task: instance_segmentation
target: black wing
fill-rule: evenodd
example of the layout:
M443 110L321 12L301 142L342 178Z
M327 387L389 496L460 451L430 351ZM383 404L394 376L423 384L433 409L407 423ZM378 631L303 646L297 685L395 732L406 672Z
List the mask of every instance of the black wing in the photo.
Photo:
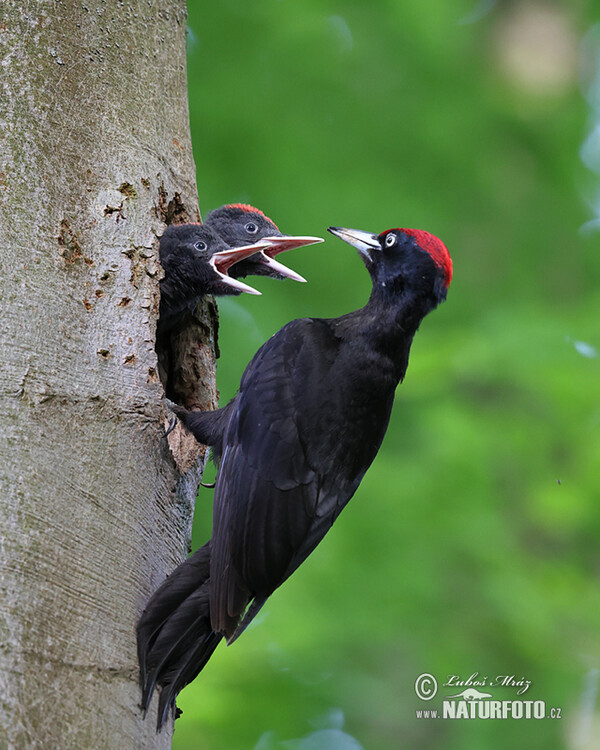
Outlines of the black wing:
M230 640L239 634L240 618L249 602L253 600L252 614L314 549L356 489L377 450L386 427L394 391L361 409L368 419L357 418L356 400L363 393L368 402L369 378L363 374L347 379L347 367L360 370L361 362L348 362L349 348L336 334L330 320L297 320L284 327L261 348L245 372L224 436L223 451L215 495L211 564L211 622L214 631L225 633ZM370 433L357 437L356 430ZM365 451L364 441L372 447Z

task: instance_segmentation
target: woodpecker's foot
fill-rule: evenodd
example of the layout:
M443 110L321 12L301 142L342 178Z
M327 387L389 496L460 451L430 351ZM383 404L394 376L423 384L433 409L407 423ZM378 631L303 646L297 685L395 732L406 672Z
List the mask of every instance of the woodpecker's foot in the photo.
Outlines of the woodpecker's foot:
M170 417L170 422L168 428L167 428L163 437L167 438L169 434L174 430L178 417L181 418L182 413L186 411L183 407L166 397L163 400L167 413L167 417Z
M174 402L170 399L164 396L163 402L167 410L174 413L178 415L178 414L185 409L180 405Z
M164 434L163 438L167 438L169 434L173 431L177 422L177 417L173 416L167 429Z

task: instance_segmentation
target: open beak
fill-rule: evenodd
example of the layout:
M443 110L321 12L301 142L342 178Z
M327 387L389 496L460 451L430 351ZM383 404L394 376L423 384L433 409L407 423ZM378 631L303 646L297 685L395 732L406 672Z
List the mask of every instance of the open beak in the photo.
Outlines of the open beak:
M341 239L345 242L355 247L362 256L369 261L373 260L371 252L375 250L380 251L381 247L378 235L359 230L335 227L329 227L328 231Z
M305 278L283 264L275 260L267 254L267 251L264 251L256 258L275 273L283 277L291 279L300 282L306 282Z
M282 235L278 236L263 237L262 242L267 242L268 244L264 251L269 258L273 258L278 254L285 251L304 246L324 242L323 238L311 236L301 236Z
M210 258L209 263L220 278L221 282L228 285L237 290L251 294L257 295L261 295L261 292L237 279L231 278L228 274L229 268L236 263L249 257L257 253L261 253L270 244L260 240L254 244L231 248L214 253Z
M287 278L300 282L306 282L306 278L273 259L276 255L282 252L307 245L320 243L324 241L323 238L308 236L279 235L262 238L260 241L266 243L262 253L256 258L262 263L278 275Z

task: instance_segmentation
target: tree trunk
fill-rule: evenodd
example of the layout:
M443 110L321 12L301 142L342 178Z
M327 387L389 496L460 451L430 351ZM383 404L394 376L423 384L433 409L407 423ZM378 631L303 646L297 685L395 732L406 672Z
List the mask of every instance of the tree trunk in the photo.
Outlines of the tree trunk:
M0 9L0 55L3 64L0 103L0 344L1 348L0 511L0 747L9 749L168 748L172 730L155 735L155 716L141 719L134 624L150 593L185 555L202 460L194 446L176 434L169 449L164 433L163 392L154 345L160 271L157 242L166 221L199 220L189 131L185 58L186 0L3 0ZM214 307L206 301L200 318L179 347L184 396L188 403L206 407L214 402Z

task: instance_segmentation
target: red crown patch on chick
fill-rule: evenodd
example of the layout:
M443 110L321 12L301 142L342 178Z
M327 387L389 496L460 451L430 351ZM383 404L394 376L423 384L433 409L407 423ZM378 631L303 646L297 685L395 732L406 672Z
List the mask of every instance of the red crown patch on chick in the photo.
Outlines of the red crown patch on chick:
M259 209L249 204L235 203L237 204L228 204L223 208L236 208L249 213L255 213L261 216L272 224L278 229L277 225L273 221L272 219L265 214Z

